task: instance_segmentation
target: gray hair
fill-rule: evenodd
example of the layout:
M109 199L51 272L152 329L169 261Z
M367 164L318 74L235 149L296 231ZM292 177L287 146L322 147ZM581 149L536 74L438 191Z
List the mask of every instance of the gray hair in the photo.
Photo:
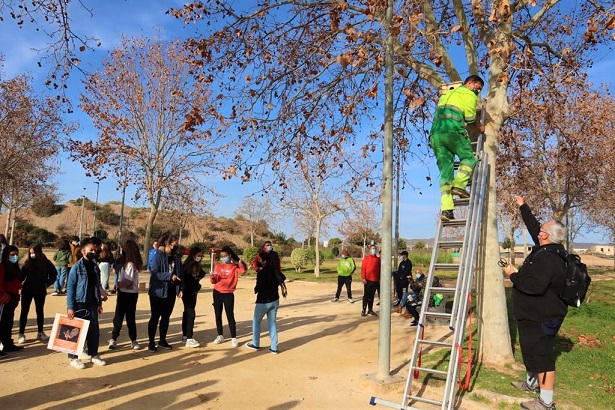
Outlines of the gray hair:
M559 244L563 242L566 236L566 229L564 225L560 222L554 219L554 223L547 228L544 229L549 235L550 242Z

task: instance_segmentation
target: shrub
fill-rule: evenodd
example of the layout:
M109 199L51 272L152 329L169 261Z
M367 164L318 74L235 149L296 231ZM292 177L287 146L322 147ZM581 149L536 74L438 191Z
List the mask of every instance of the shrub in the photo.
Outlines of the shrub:
M331 249L331 253L333 256L333 258L335 258L339 256L340 251L338 247L334 247L332 248Z
M112 226L118 226L120 221L120 215L114 212L109 204L104 204L96 213L96 218L102 223Z
M106 230L102 229L98 229L94 232L94 236L100 239L104 242L108 241L109 237L108 233Z
M291 263L294 268L296 272L300 273L303 268L307 267L308 263L310 263L310 258L309 251L311 250L314 255L315 255L314 249L309 249L295 248L291 253Z
M61 212L64 206L56 204L57 196L51 193L46 193L39 196L35 197L32 204L31 209L34 214L39 217L49 217Z
M247 247L243 249L242 257L245 262L249 265L255 258L259 250L259 248L252 246L247 246Z

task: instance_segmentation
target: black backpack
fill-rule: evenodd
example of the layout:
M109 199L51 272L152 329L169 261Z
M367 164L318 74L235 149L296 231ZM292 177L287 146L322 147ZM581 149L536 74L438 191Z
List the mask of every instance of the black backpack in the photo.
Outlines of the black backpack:
M563 259L566 263L567 270L564 284L561 291L558 296L566 305L579 308L584 300L591 281L586 265L582 263L579 255L565 252L559 252L556 250L545 248L549 251L555 253Z

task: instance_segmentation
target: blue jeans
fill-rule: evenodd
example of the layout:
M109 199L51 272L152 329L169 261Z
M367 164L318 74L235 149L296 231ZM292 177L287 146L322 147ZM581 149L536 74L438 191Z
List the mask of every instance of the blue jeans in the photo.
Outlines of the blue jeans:
M98 355L100 331L99 333L98 310L98 306L95 304L77 303L74 316L78 318L89 320L89 326L87 334L86 344L88 349L88 355L93 357ZM74 359L78 358L78 355L68 354L69 359Z
M256 303L255 306L253 321L253 335L252 344L257 347L260 347L261 322L266 313L267 316L267 321L271 342L270 348L273 350L277 350L278 341L276 323L277 312L279 304L279 300L268 303Z
M54 285L54 289L56 292L60 292L65 290L66 286L66 281L68 270L69 269L65 266L56 266L57 273L57 277L55 282Z
M110 263L106 262L105 262L100 262L99 265L98 264L101 274L101 283L105 291L108 292L109 290L110 265Z

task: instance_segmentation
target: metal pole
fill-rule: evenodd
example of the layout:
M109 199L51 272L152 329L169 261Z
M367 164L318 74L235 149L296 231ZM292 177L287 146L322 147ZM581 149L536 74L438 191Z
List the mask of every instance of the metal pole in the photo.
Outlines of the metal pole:
M82 238L83 218L84 212L85 196L86 188L83 188L82 204L81 209L80 219L79 230L79 240L83 239Z
M396 184L395 215L395 240L394 247L395 251L394 256L394 269L397 269L398 265L399 247L399 210L400 206L399 202L400 194L400 168L401 164L400 157L401 153L398 148L398 156L396 166Z
M380 303L377 378L382 379L388 378L390 374L391 313L391 258L392 248L391 244L392 234L392 202L393 194L392 189L393 175L392 171L393 163L393 119L394 115L393 98L393 39L391 29L391 25L393 13L393 0L388 0L386 16L387 38L385 60L385 112L383 148L384 152L382 203L382 249L380 288Z
M95 204L94 212L93 231L92 236L96 236L96 216L98 200L99 190L100 183L99 181L95 181L97 182L93 182L97 185L96 193Z

